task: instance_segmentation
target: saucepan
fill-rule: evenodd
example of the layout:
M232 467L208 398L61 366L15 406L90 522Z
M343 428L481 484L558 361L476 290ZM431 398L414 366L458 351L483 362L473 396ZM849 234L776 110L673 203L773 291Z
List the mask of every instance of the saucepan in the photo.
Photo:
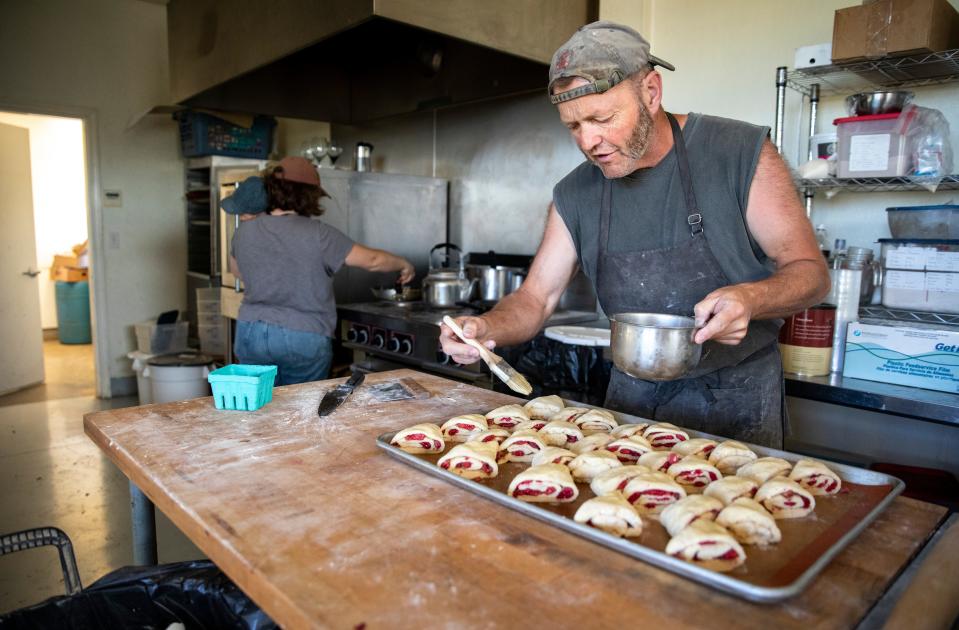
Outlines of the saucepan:
M397 291L395 287L388 288L379 286L371 287L371 292L377 299L396 302L405 302L416 301L421 298L421 290L412 287L408 285L403 285L401 290Z
M702 346L692 341L696 331L695 320L690 317L652 313L619 313L610 317L611 327L611 348L614 365L623 372L631 376L647 380L660 381L677 379L691 371L701 360Z

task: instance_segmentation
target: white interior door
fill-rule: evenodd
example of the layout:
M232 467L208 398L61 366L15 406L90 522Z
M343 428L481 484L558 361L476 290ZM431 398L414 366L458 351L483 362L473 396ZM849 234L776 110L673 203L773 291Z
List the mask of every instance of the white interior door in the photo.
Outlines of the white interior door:
M36 247L34 225L29 137L28 129L0 123L0 214L3 218L3 227L0 232L0 329L0 395L44 381L44 373L41 319L36 264Z

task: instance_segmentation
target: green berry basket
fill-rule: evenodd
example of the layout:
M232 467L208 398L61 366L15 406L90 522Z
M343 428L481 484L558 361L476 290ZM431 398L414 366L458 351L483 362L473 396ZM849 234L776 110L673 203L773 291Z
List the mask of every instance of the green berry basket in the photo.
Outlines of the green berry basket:
M257 410L272 400L272 393L274 381L277 371L277 366L269 365L230 364L209 373L208 380L212 387L214 402L217 409L251 411Z

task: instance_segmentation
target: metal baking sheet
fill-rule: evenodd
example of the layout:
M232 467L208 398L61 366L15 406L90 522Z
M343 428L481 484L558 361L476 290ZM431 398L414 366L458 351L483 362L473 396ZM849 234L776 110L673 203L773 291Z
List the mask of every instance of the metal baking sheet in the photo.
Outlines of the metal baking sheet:
M559 505L535 504L524 502L509 496L507 490L510 480L529 465L513 463L500 465L498 476L491 480L473 481L462 478L435 465L441 455L412 455L389 444L395 432L388 432L377 437L377 445L398 460L514 510L620 552L725 592L751 601L767 603L782 601L803 591L827 564L879 515L904 488L903 481L890 475L829 461L829 467L843 479L844 491L833 497L817 497L817 505L813 515L800 519L785 519L776 521L783 534L782 543L765 548L746 546L747 559L744 565L728 573L718 573L667 555L664 551L669 536L655 518L644 516L644 532L640 538L626 540L574 521L573 514L583 502L594 496L587 484L577 483L581 494L574 503ZM779 450L748 444L759 456L775 456L794 462L804 456ZM705 437L721 442L727 438L686 429L691 437ZM620 423L649 421L613 411ZM442 424L447 418L419 418L409 423L430 422ZM462 413L484 413L489 410L464 409Z

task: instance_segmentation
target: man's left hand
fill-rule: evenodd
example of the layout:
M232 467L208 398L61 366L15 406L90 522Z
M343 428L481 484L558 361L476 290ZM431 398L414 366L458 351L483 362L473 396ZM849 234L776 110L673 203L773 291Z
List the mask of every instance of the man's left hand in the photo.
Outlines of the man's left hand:
M696 326L702 328L695 333L694 341L698 344L711 340L727 345L738 345L747 333L755 302L752 289L749 285L739 284L720 288L710 293L694 307Z

